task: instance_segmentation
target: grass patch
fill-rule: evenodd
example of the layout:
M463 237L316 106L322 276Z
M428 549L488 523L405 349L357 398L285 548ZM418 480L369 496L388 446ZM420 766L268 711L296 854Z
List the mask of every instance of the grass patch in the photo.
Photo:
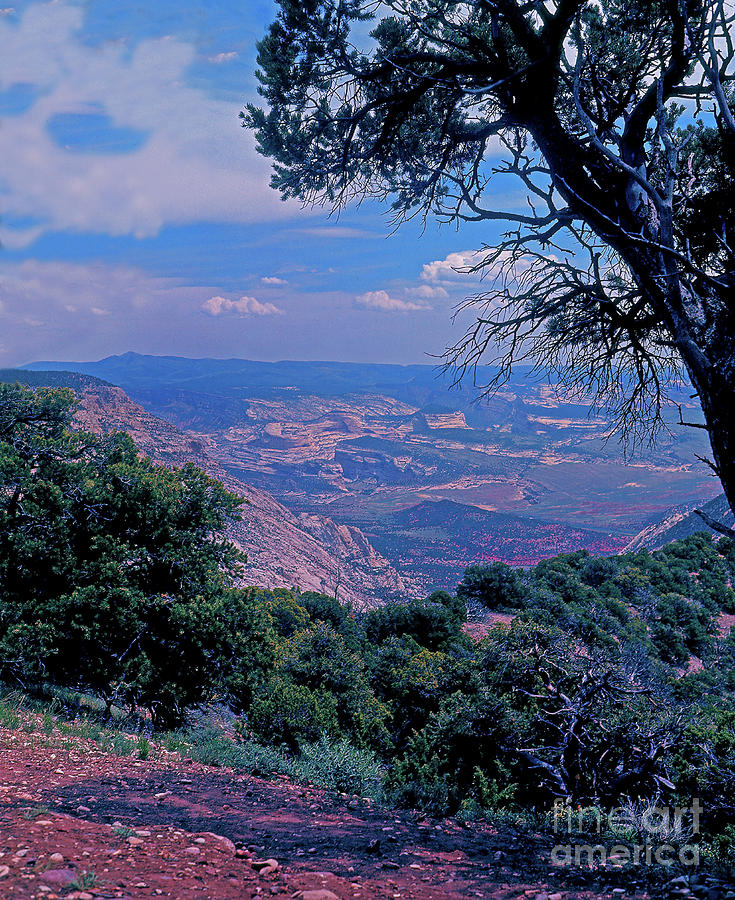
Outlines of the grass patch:
M49 808L44 805L37 805L31 808L24 809L21 814L24 819L31 821L36 819L49 813Z
M69 886L72 891L85 891L94 888L97 882L97 875L92 871L82 871Z
M345 740L333 742L324 737L317 743L302 745L301 754L295 762L299 780L306 780L325 788L343 793L356 794L378 801L383 799L381 766L373 753L355 747Z

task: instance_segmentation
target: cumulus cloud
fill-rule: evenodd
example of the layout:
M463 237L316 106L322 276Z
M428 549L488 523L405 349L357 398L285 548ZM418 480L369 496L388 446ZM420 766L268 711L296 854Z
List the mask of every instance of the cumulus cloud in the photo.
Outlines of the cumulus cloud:
M287 280L274 276L266 276L261 278L261 284L268 286L284 286L288 284Z
M470 274L477 278L477 273L469 273L470 269L482 261L483 255L480 251L466 250L449 253L443 260L436 260L423 265L421 276L422 280L429 283L467 281Z
M487 258L487 252L483 251L466 250L450 253L442 260L436 260L423 265L421 276L422 285L434 289L455 291L462 286L476 285L483 281L487 282L500 275L506 278L519 277L528 270L532 263L532 259L523 257L516 259L507 251L502 251L493 261L493 265L487 265L480 269L474 269ZM547 259L554 260L555 256L550 254Z
M449 292L441 285L423 284L406 288L406 294L426 299L443 299L449 297Z
M50 3L32 2L19 17L0 18L0 90L23 84L34 87L36 100L23 114L4 117L0 134L4 217L29 221L28 229L2 227L4 244L17 247L36 239L41 229L89 231L117 235L152 236L166 224L181 224L205 220L247 222L280 218L293 214L296 207L282 204L268 185L269 164L256 153L252 136L239 126L239 104L212 98L204 89L187 85L187 70L197 54L193 45L174 38L146 39L132 49L123 42L86 44L80 32L84 14L83 6L58 0ZM143 144L132 152L99 154L61 147L47 130L53 116L68 113L106 115L115 129L132 129L147 136Z
M357 297L355 301L357 305L367 308L385 311L394 311L401 312L426 310L430 308L427 304L408 301L393 297L384 290L378 290L365 293Z
M263 303L251 296L244 296L237 300L233 300L220 296L213 296L202 304L201 309L209 315L214 317L229 314L264 316L275 315L284 315L283 310L270 302Z

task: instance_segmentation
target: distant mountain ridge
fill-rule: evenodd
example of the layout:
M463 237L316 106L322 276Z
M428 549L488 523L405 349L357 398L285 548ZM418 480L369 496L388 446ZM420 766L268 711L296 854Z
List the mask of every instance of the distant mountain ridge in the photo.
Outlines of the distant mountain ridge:
M265 491L257 489L230 475L209 455L206 440L184 434L174 426L148 413L121 389L96 378L60 370L50 373L22 370L2 370L0 381L19 382L34 386L72 387L80 400L73 421L77 427L100 434L123 430L131 435L137 446L159 464L179 467L190 460L222 481L229 490L247 499L241 510L242 520L231 525L227 535L248 554L244 583L270 588L282 587L338 593L340 599L362 607L406 595L411 589L389 562L377 552L359 529L339 524L324 516L293 513Z
M127 391L149 390L153 384L159 389L173 388L203 392L214 390L220 393L236 392L240 396L255 395L297 387L303 393L335 394L387 392L396 397L422 405L437 402L437 397L455 398L464 391L466 402L470 403L474 392L467 388L451 389L451 378L441 375L439 366L332 362L328 361L292 361L266 362L241 359L195 359L167 356L152 356L129 352L92 362L38 361L22 366L22 370L71 371L99 377L121 386ZM495 370L478 370L478 377L490 380ZM519 367L518 373L531 372L531 367Z

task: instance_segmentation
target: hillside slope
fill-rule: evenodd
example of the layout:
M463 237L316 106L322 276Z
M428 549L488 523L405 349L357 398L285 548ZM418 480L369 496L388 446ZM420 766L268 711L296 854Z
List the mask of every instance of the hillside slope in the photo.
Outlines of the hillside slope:
M625 548L625 553L645 548L658 549L676 540L681 540L698 532L714 533L694 511L693 506L685 506L674 509L663 519L641 531ZM723 494L701 505L703 511L716 520L732 527L735 520Z
M75 426L100 434L121 430L130 434L137 446L157 463L168 466L179 466L191 461L222 481L229 490L245 498L241 521L231 524L228 535L248 556L244 583L271 588L296 586L303 590L316 590L338 595L340 600L364 606L406 594L410 588L386 559L377 552L359 529L339 524L324 516L293 513L269 494L231 476L208 454L206 439L190 437L172 425L148 413L121 389L92 378L74 375L67 381L58 373L52 373L47 380L38 372L5 371L0 381L32 381L33 385L73 386L79 398L79 406L74 418Z

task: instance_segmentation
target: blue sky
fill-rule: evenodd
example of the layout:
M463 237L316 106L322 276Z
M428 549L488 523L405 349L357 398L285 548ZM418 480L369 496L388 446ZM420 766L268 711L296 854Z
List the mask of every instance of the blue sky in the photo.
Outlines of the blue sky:
M325 359L407 363L428 361L460 332L451 322L453 304L478 288L454 269L471 259L471 248L493 240L494 232L477 226L460 231L410 224L391 237L383 209L369 205L347 212L336 222L321 211L283 203L268 186L268 163L255 152L252 136L239 126L238 112L255 94L255 43L276 11L270 0L181 0L140 4L131 0L22 2L0 10L0 241L0 367L42 359L91 359L132 350L146 353L266 359Z

